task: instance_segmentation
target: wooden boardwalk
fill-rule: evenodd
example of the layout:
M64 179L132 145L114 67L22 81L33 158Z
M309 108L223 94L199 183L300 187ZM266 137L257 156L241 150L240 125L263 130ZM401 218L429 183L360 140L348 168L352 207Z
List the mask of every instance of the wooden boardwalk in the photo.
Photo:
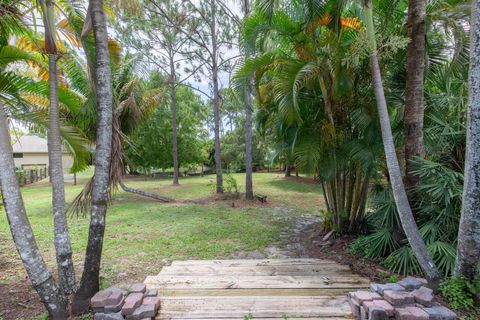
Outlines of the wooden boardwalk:
M256 319L299 319L303 318L314 319L352 319L352 315L346 299L346 292L368 287L369 283L368 279L352 274L349 268L330 260L306 259L273 259L271 260L202 260L176 261L170 266L164 267L158 275L146 277L145 283L148 289L158 289L158 294L161 299L161 306L156 319Z

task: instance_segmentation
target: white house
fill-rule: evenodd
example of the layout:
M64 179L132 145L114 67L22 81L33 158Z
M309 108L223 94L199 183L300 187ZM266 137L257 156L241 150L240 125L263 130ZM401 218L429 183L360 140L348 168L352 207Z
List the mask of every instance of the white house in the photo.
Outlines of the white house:
M12 146L15 165L17 168L28 169L42 167L48 167L49 160L48 157L48 145L47 140L36 136L24 135L18 138L14 137L14 142ZM73 164L73 158L64 148L62 151L62 163L64 172L69 172Z

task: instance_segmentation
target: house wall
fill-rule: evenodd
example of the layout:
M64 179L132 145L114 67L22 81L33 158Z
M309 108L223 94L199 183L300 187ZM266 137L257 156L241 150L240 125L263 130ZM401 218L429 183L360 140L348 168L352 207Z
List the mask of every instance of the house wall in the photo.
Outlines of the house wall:
M26 169L37 166L48 166L49 161L48 157L48 153L23 153L23 158L14 158L14 162L16 167L21 167ZM73 164L73 158L68 154L62 154L62 163L64 172L69 172Z

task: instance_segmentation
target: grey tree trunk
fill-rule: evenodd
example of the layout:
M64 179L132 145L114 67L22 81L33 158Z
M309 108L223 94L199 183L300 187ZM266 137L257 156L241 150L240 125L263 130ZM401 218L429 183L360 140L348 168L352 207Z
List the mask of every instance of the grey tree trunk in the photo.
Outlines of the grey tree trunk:
M460 222L458 238L457 254L454 273L456 275L463 275L472 282L480 269L480 160L480 1L472 1L472 8L470 36L471 41L470 46L469 98L467 117L467 135L466 148L465 175L461 218Z
M249 81L246 88L245 97L245 110L246 114L245 123L245 131L246 161L246 187L245 198L248 200L253 200L254 196L253 194L252 167L252 120L251 120L253 108L252 97L252 83ZM243 0L244 9L243 9L246 18L250 12L250 5L249 0ZM248 59L248 53L244 56Z
M364 0L364 8L369 46L371 71L373 80L373 86L378 110L384 147L389 175L396 205L403 228L412 249L420 265L428 280L431 287L436 290L439 284L440 275L432 259L420 234L412 213L403 182L393 140L391 126L386 103L379 64L378 62L374 27L372 14L372 4L371 0Z
M74 292L76 283L75 278L75 272L72 257L72 252L68 229L68 223L66 213L65 198L64 181L62 161L62 147L60 135L60 126L58 96L57 61L57 56L54 54L49 54L49 74L50 96L49 119L48 142L49 165L50 169L52 190L52 202L54 222L54 242L56 250L56 257L60 286L63 292L68 295Z
M211 28L212 46L212 71L213 93L214 122L215 153L216 179L216 193L223 193L223 183L222 166L221 159L220 136L220 121L219 98L218 75L217 39L216 30L216 0L211 0L210 2L212 14L210 28Z
M252 121L251 119L253 107L252 101L251 90L251 85L249 84L246 89L246 96L245 103L246 101L245 109L246 115L245 122L245 128L246 132L245 134L246 142L245 140L246 148L246 189L245 196L247 200L253 200L254 196L253 191L252 170L253 172L252 163Z
M412 162L415 158L424 156L423 128L424 114L424 81L425 59L425 34L426 30L425 26L426 4L426 0L409 0L408 9L408 22L407 20L408 32L410 41L407 50L406 84L405 91L405 108L404 117L406 176L405 182L408 191L419 183L419 176L415 174Z
M105 221L108 199L109 175L111 164L113 101L109 52L107 39L108 35L102 0L90 0L90 5L95 43L96 61L96 70L95 77L97 92L97 108L98 118L96 142L95 164L89 232L83 273L79 289L76 293L72 305L72 313L79 314L88 311L90 299L99 289L99 276L105 226Z
M4 106L0 104L0 180L4 207L12 236L18 252L34 289L36 290L49 314L50 318L55 319L67 319L67 313L66 302L60 289L55 282L50 271L44 261L36 243L35 237L28 219L26 213L17 178L15 171L12 148L10 144L10 139L9 128L6 117Z
M170 90L171 102L172 124L172 152L174 172L173 175L173 185L179 185L179 170L178 155L177 132L177 105L175 85L175 64L173 58L173 54L171 51L169 55L170 57Z

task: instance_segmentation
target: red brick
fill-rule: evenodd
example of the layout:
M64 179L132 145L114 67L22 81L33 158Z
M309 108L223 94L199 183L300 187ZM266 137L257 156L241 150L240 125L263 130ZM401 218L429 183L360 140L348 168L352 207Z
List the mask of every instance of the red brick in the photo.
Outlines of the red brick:
M427 312L425 312L422 308L416 307L406 307L406 308L413 316L412 320L429 320L429 316Z
M94 308L102 308L107 304L106 302L110 294L111 293L107 290L103 290L98 292L91 298L91 307Z
M351 298L361 305L364 301L370 301L374 300L381 299L381 297L378 293L367 291L358 291L350 293Z
M146 291L146 287L144 283L136 283L132 285L131 285L129 289L130 292L138 293L136 292L144 293Z
M129 315L133 313L137 307L139 307L142 303L143 297L143 293L131 293L126 297L125 302L123 306L121 311L122 315Z
M106 300L106 305L116 305L120 303L123 298L123 292L119 290L108 290L110 293L107 299Z
M374 300L372 301L365 301L363 304L363 305L366 309L368 312L370 309L371 308L376 307L384 309L386 313L389 317L392 316L394 316L394 308L391 304L384 300Z
M360 304L354 300L350 297L349 296L348 301L353 315L355 319L359 319L360 317Z
M415 300L412 294L408 292L397 291L393 291L387 290L388 291L384 291L384 299L388 302L394 306L399 306L409 304L413 304Z
M142 304L149 305L155 305L157 309L158 308L160 304L160 298L158 297L145 297Z
M429 316L422 308L414 307L407 307L403 308L397 308L395 311L396 320L429 320Z
M433 302L434 302L434 298L432 289L424 287L419 288L419 289L412 291L412 295L413 295L416 302L423 305L424 306L432 306Z

